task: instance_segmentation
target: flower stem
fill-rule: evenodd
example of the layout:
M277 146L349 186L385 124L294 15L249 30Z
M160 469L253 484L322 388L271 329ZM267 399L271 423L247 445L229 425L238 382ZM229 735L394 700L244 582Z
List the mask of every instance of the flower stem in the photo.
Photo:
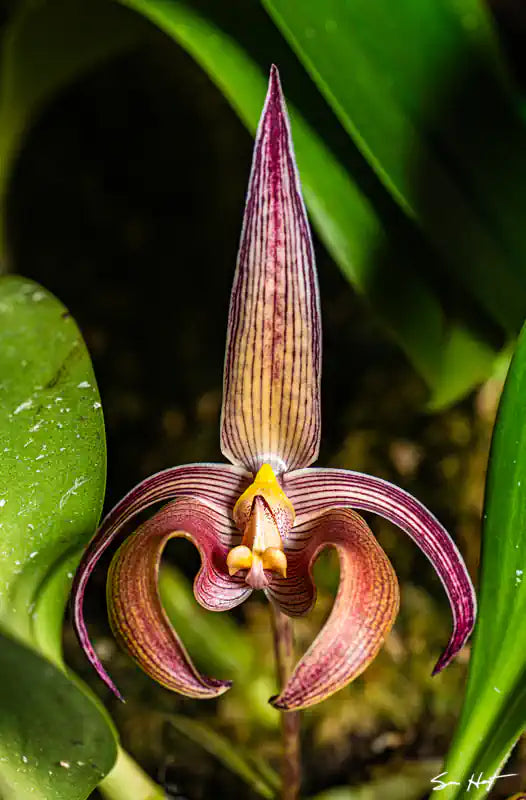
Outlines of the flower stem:
M300 723L300 712L281 712L282 736L283 743L281 800L298 800L299 796L301 780ZM271 602L271 608L275 653L279 683L282 689L292 673L295 662L294 655L292 621Z

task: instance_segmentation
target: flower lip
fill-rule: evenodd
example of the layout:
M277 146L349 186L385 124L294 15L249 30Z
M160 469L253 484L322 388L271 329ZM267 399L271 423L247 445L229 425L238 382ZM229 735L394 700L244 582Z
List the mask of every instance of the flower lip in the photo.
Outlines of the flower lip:
M201 567L194 583L194 592L197 600L206 607L221 610L234 607L248 596L250 589L239 581L228 576L225 566L226 550L218 541L222 531L232 525L225 510L188 497L182 497L165 506L125 540L115 554L108 574L107 595L110 623L116 639L141 668L151 677L166 688L197 698L214 698L226 691L232 683L202 675L191 660L162 606L158 585L158 576L162 552L169 539L180 537L191 541L197 548L201 556Z

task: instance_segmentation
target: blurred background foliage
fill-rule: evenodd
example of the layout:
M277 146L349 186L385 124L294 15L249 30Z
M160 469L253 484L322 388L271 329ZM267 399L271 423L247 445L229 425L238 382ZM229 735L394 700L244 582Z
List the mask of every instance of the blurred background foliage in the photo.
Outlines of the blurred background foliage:
M226 317L253 141L216 84L220 86L252 128L262 100L249 86L225 89L226 71L210 79L215 49L239 69L227 43L232 35L264 76L272 60L277 62L300 129L298 156L315 229L324 326L323 439L319 463L371 472L402 485L428 505L455 535L473 577L477 576L483 489L490 437L508 353L526 309L522 175L526 150L522 127L526 17L519 1L494 2L492 23L476 0L457 4L471 39L465 53L447 27L452 1L433 27L444 35L408 48L408 73L389 74L389 49L378 47L377 74L366 60L355 65L356 81L323 98L292 51L316 60L318 88L331 79L318 55L330 49L331 25L319 29L306 19L316 3L264 2L282 33L258 2L127 2L152 18L174 9L181 21L176 33L198 62L155 26L110 2L28 3L23 11L58 8L52 38L40 18L34 29L56 74L19 108L9 93L13 74L33 90L39 63L29 51L17 66L11 48L22 3L1 3L3 30L0 105L0 198L4 204L3 249L9 268L37 280L60 297L78 321L93 359L106 419L108 442L108 508L142 477L173 464L220 460L218 430ZM266 702L275 689L268 610L257 597L226 618L203 611L188 599L199 559L191 547L180 541L169 548L162 587L166 605L197 664L219 677L234 677L234 688L216 702L199 703L166 693L139 672L113 643L105 617L105 563L95 574L87 604L97 651L129 702L121 706L95 679L66 625L66 659L106 702L126 747L174 798L270 797L279 756L278 715ZM447 749L462 700L469 644L444 674L431 680L430 671L449 635L450 619L446 599L425 558L388 522L368 520L400 575L402 613L378 659L352 686L304 715L305 792L329 800L424 797ZM319 598L315 611L297 625L298 649L305 649L329 612L338 577L335 561L324 555L317 567ZM67 25L67 7L91 20L86 39L99 29L98 53L85 53ZM521 744L508 767L520 777L498 783L491 797L505 797L526 783L526 748ZM360 88L376 97L378 117L355 121ZM386 107L385 130L369 145L347 135L357 123L376 132ZM398 165L397 125L400 118L413 132L405 144L407 160ZM211 20L224 37L207 33L202 51L197 52L198 19ZM374 25L356 29L357 52L374 38ZM409 55L427 65L417 87ZM294 13L307 15L299 35L290 33ZM334 176L335 195L323 195L323 176ZM69 38L67 68L61 73L62 38ZM309 129L327 151L308 141ZM425 49L441 57L425 63ZM393 162L400 173L385 178Z

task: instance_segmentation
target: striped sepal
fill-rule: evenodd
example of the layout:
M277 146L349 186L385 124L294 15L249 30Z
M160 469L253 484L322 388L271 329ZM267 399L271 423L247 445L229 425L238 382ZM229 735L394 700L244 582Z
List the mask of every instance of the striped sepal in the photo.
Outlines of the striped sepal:
M448 644L435 666L433 675L447 666L463 645L473 629L476 613L476 599L472 583L461 555L447 531L427 508L411 495L393 484L376 477L351 471L334 469L310 469L297 471L286 476L283 482L284 489L295 509L298 523L289 534L285 544L286 550L301 546L301 519L335 506L347 506L355 509L377 513L395 524L409 535L428 558L439 576L449 599L453 617L453 631Z
M388 559L363 519L350 509L342 508L325 511L298 525L304 546L286 554L295 587L289 586L287 581L273 576L270 593L284 613L297 615L302 599L307 607L315 597L311 578L313 563L322 549L327 546L336 547L340 563L340 584L332 611L324 627L298 665L280 695L271 701L275 707L286 710L305 708L321 701L342 688L364 671L377 654L397 615L399 604L399 591L396 575Z
M272 66L267 97L257 133L237 265L231 298L227 338L221 430L221 450L229 460L255 472L266 462L278 473L311 464L318 455L320 432L320 357L321 335L318 289L311 237L294 156L289 123L277 69Z
M128 493L107 515L85 551L74 578L71 598L74 626L80 644L89 660L103 679L116 695L120 697L118 690L103 669L91 643L84 618L84 598L89 578L102 555L120 533L125 525L142 511L156 503L180 497L190 497L224 510L224 517L230 521L218 530L219 541L226 549L240 544L241 536L232 523L232 510L239 496L250 484L250 475L238 467L220 464L192 464L172 468L156 474L144 480Z
M162 553L168 540L174 537L188 538L199 550L203 563L194 584L194 592L202 605L211 610L226 610L240 604L252 591L243 581L230 577L226 565L227 549L220 543L222 529L228 530L231 523L225 513L190 498L183 498L168 505L141 526L136 533L125 541L114 556L107 580L107 594L110 623L116 639L141 668L153 679L167 688L191 697L208 698L219 696L231 686L230 682L206 677L195 668L162 606L158 589L158 573Z

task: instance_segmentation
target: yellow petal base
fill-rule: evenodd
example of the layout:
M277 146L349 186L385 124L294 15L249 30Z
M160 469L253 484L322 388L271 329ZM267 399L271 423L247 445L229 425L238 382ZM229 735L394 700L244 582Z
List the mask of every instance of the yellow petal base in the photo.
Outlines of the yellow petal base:
M242 545L232 549L229 553L227 559L227 565L231 576L243 569L251 569L255 560L261 561L262 568L267 570L274 571L286 578L287 562L285 553L281 550L277 548L268 548L262 553L254 553L247 547Z
M251 515L254 498L259 495L264 499L271 512L280 536L285 536L294 524L295 514L293 505L281 487L271 466L267 464L263 464L257 473L253 482L239 498L234 507L233 514L234 520L239 530L244 531Z
M227 565L231 576L242 570L248 570L245 581L254 588L261 589L268 585L265 570L275 572L286 578L287 561L283 548L282 536L288 533L294 521L294 509L279 483L271 467L267 463L260 468L250 487L241 495L234 508L234 520L243 533L242 544L232 549L228 554Z

